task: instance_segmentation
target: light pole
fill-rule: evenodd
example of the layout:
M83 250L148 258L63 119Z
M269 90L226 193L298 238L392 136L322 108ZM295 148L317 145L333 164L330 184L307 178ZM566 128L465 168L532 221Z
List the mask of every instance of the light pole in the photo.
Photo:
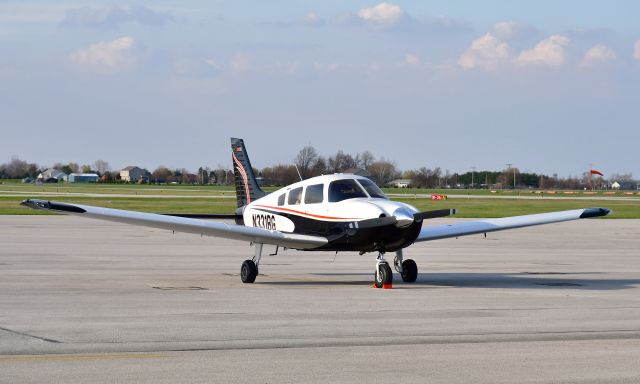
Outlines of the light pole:
M474 186L474 175L476 167L474 166L470 167L472 168L472 180L471 187L473 190Z

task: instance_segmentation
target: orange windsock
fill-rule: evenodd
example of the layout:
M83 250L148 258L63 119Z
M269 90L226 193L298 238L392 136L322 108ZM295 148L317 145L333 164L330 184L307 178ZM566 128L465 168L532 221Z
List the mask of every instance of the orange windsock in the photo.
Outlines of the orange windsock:
M604 176L603 173L602 173L599 171L592 169L591 168L590 173L594 175Z

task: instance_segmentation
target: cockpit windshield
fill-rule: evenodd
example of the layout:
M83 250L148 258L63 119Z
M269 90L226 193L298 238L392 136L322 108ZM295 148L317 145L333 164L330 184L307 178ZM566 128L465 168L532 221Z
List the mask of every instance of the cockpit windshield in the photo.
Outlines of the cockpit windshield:
M387 199L387 198L382 191L375 183L370 180L366 179L358 179L358 181L364 188L369 195L373 198L380 198Z
M366 198L367 196L364 192L360 186L355 180L351 179L345 179L341 180L335 180L329 184L328 192L329 202L339 202L347 199L358 198Z

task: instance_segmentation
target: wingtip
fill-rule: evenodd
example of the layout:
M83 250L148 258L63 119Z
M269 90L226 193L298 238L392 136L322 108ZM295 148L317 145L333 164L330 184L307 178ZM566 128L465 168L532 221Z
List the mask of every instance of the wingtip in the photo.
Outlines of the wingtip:
M603 217L608 215L612 213L612 210L607 208L599 207L595 207L597 208L586 208L580 216L581 219L584 218Z

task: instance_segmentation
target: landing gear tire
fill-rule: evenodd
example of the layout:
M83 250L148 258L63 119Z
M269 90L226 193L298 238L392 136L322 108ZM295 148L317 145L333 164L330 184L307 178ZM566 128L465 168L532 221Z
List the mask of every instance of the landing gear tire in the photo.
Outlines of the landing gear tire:
M255 280L258 274L258 270L256 265L253 260L245 260L242 264L240 274L241 279L243 283L254 283Z
M379 264L379 270L374 274L375 284L376 288L383 288L384 285L392 285L393 276L392 271L388 263L384 262Z
M416 281L418 273L417 265L414 260L408 259L402 262L402 271L401 276L404 282L408 283L412 283Z

